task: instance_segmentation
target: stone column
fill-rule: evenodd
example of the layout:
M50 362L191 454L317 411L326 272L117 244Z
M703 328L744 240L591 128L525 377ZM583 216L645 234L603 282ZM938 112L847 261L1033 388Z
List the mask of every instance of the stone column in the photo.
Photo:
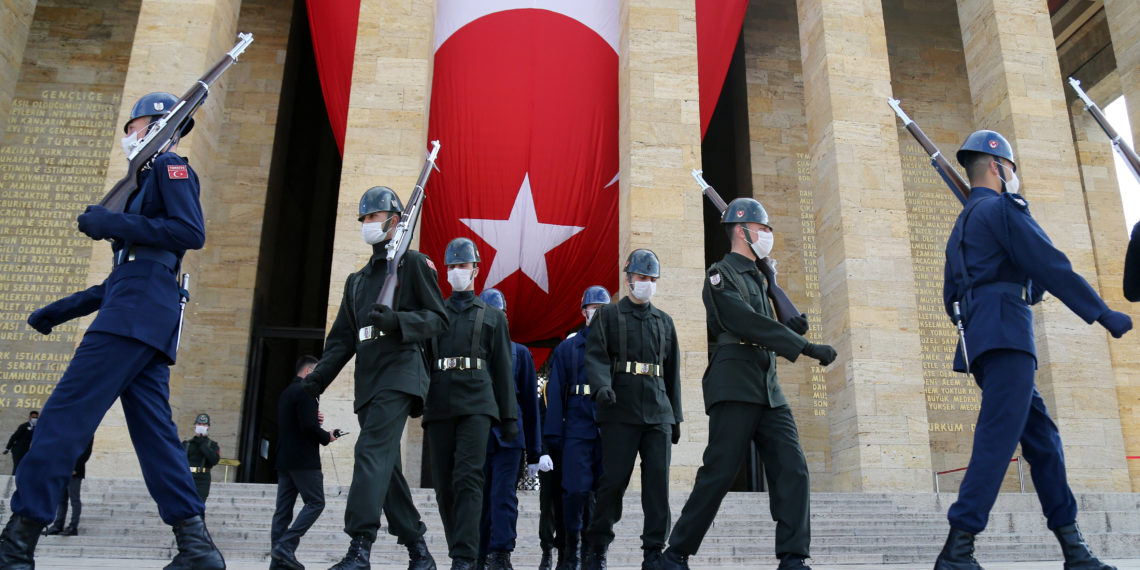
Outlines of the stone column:
M0 0L0 39L0 75L0 139L2 139L8 122L11 103L19 76L24 51L36 4L36 0Z
M823 339L836 347L840 358L827 369L833 484L834 491L926 491L931 489L931 464L914 281L895 117L885 102L892 92L882 8L880 0L797 0L801 50L819 258L819 283L823 321Z
M434 37L435 2L431 0L362 0L360 9L351 92L336 221L327 326L331 326L341 302L346 276L364 265L371 254L371 249L361 241L360 230L355 214L361 194L372 186L385 185L396 189L404 201L408 198L421 168L427 147L428 112ZM353 402L354 361L344 369L322 398L327 425L354 425ZM423 435L419 420L410 420L404 436L404 474L412 487L419 486ZM331 446L340 470L352 473L352 446Z
M224 123L228 77L224 77L212 87L209 98L196 114L194 131L177 147L180 154L188 156L201 181L201 199L207 227L207 244L203 250L186 254L181 271L192 274L192 299L186 308L186 321L177 366L172 367L170 388L173 416L183 437L190 437L195 414L205 411L212 416L211 436L220 442L227 457L236 451L240 416L240 390L245 374L244 348L248 343L248 330L233 331L235 320L243 320L248 328L248 310L253 296L236 297L209 280L233 278L219 275L219 268L234 259L255 259L257 252L257 240L247 247L234 248L211 236L221 228L214 221L226 214L226 195L232 183L221 176L220 138ZM179 96L235 43L240 0L194 0L175 3L159 0L142 0L117 125L125 124L135 100L152 91L167 91ZM135 465L127 431L121 409L117 403L102 423L96 446L99 450L118 449L124 457L118 465ZM101 283L111 269L106 242L96 242L88 277L88 285ZM126 163L114 149L105 184L109 188L126 174ZM253 267L248 268L248 289L252 289ZM82 322L89 326L91 316Z
M958 6L976 126L1001 131L1013 144L1025 195L1036 220L1094 288L1099 288L1087 206L1071 138L1072 132L1046 2L1042 0L959 0ZM1130 491L1107 333L1098 325L1089 326L1051 295L1034 310L1039 368L1036 381L1063 436L1070 484L1078 491Z
M673 317L681 348L682 405L685 419L681 443L673 449L671 474L673 488L691 488L707 436L707 427L700 382L707 359L705 312L698 295L703 285L704 263L702 195L689 174L693 168L699 168L701 144L699 120L695 4L691 1L624 0L621 5L622 34L619 67L620 253L621 264L632 249L649 247L659 256L663 271L653 303ZM623 284L618 296L629 293Z
M1140 131L1140 13L1135 2L1131 0L1104 0L1104 9L1112 42L1112 48L1120 78L1122 92L1125 98L1129 113L1129 118L1135 141L1140 139L1134 135Z

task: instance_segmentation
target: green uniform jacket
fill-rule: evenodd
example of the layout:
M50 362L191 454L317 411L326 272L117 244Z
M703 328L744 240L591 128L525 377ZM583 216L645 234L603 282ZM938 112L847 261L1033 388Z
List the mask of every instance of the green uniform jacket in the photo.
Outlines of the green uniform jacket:
M445 304L450 326L427 347L432 367L431 380L424 416L424 423L469 415L488 415L494 420L493 424L517 421L518 411L513 374L512 355L507 319L503 312L487 305L470 291L454 293ZM479 369L436 371L436 360L451 357L481 358L486 364ZM475 323L479 309L483 309L483 320L476 353L471 354Z
M709 346L709 363L702 381L706 412L717 402L730 401L764 404L774 407L788 404L777 382L775 355L794 362L807 343L806 339L785 326L776 319L767 295L767 282L753 261L739 254L731 252L708 269L702 295L706 309Z
M679 350L675 326L670 316L649 303L638 304L624 297L618 303L602 306L595 316L587 334L585 361L588 381L593 395L604 387L613 388L617 402L609 406L598 405L596 415L598 423L619 423L649 425L682 423L679 366ZM626 325L626 361L662 365L662 376L639 375L615 372L614 368L620 359L619 311L624 314Z
M412 418L422 414L422 402L428 392L428 377L422 343L447 329L448 319L434 271L423 254L412 250L407 251L398 269L399 284L394 302L398 323L397 329L389 335L364 341L359 340L359 329L371 325L368 315L378 296L387 272L384 242L373 247L376 252L367 265L347 278L339 311L329 332L321 359L305 380L306 386L316 385L322 393L352 357L356 355L354 411L359 411L380 391L396 391L409 394L419 399L412 409Z
M182 441L187 454L188 462L191 467L200 467L211 468L217 464L220 460L220 448L218 444L207 436L197 436L187 440Z

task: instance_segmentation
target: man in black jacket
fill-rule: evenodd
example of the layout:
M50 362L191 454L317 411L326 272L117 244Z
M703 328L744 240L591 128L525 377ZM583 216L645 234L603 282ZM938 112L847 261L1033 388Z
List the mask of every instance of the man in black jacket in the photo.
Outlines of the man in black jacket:
M13 467L12 474L14 475L21 460L28 450L30 446L35 426L38 420L39 415L38 411L31 411L28 417L28 421L19 425L15 431L11 436L3 452L5 454L12 453L13 459Z
M324 509L323 477L318 445L326 445L336 440L339 430L328 432L321 427L317 400L304 390L302 382L318 361L314 356L305 355L298 360L295 377L278 399L278 447L276 461L278 476L278 492L271 530L271 556L276 567L300 570L304 568L297 560L294 554L301 538L316 521ZM299 493L305 505L293 521L293 509Z
M83 454L79 457L74 468L66 493L58 506L55 519L52 525L44 531L44 535L54 535L73 536L78 533L77 529L82 510L81 489L82 481L85 477L85 466L92 453L93 447L93 437ZM70 501L72 514L70 524L64 529L64 522L67 517L69 500Z

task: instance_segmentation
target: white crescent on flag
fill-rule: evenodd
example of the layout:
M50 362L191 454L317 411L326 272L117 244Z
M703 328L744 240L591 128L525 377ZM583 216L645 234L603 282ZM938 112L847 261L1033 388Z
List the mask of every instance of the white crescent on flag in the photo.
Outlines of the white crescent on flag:
M520 9L541 9L561 14L578 21L598 34L615 52L619 54L620 27L619 12L613 9L614 0L439 0L437 4L437 15L434 48L437 52L441 45L457 31L477 19L497 12Z

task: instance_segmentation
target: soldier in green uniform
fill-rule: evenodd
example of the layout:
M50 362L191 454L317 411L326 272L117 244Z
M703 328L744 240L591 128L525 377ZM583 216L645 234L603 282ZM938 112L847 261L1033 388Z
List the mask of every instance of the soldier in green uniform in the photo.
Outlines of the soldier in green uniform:
M498 425L503 439L510 441L518 436L518 407L513 376L512 353L506 316L503 312L489 306L473 293L480 257L473 241L457 237L446 246L445 255L448 281L454 291L445 304L450 326L430 343L431 380L424 415L423 424L428 443L432 476L441 518L447 539L453 570L475 569L479 548L479 526L483 503L484 466L488 441L492 425Z
M695 554L749 450L749 443L756 442L770 489L770 511L776 523L776 552L781 570L805 569L810 546L808 470L793 415L776 379L776 355L794 362L801 353L817 360L826 367L837 355L831 346L813 344L778 321L767 296L767 283L757 266L771 251L773 238L768 216L761 203L751 198L739 198L730 203L721 219L731 241L731 251L709 268L702 295L706 311L710 360L702 381L706 413L710 416L708 444L692 490L670 537L664 569L687 568L687 556Z
M651 250L639 249L631 252L624 267L630 294L615 304L603 305L595 315L587 337L585 362L587 378L598 405L596 417L599 424L602 449L602 474L596 496L594 515L583 537L585 545L582 570L593 570L606 567L606 550L614 538L613 526L621 518L622 498L628 485L637 456L641 456L642 502L644 517L642 540L644 555L643 568L659 568L670 521L668 488L671 445L679 441L682 418L677 334L671 317L650 303L660 272L660 261Z
M313 397L322 393L355 354L354 408L361 429L354 450L355 465L345 513L345 531L352 539L346 555L333 569L370 569L370 552L379 528L382 508L387 516L389 530L409 551L411 570L428 570L436 567L423 538L426 529L414 504L400 464L400 442L407 418L421 415L429 378L422 343L446 329L448 321L432 264L425 255L409 249L397 269L398 285L392 308L376 303L387 274L386 248L403 208L395 192L383 186L370 188L359 201L359 217L364 241L373 247L373 256L363 268L347 277L340 309L328 335L321 359L302 383Z
M211 470L220 460L220 448L218 443L208 437L207 433L210 425L210 418L208 414L202 413L196 417L194 426L195 436L188 440L183 441L193 479L199 496L205 501L209 495L211 480Z

